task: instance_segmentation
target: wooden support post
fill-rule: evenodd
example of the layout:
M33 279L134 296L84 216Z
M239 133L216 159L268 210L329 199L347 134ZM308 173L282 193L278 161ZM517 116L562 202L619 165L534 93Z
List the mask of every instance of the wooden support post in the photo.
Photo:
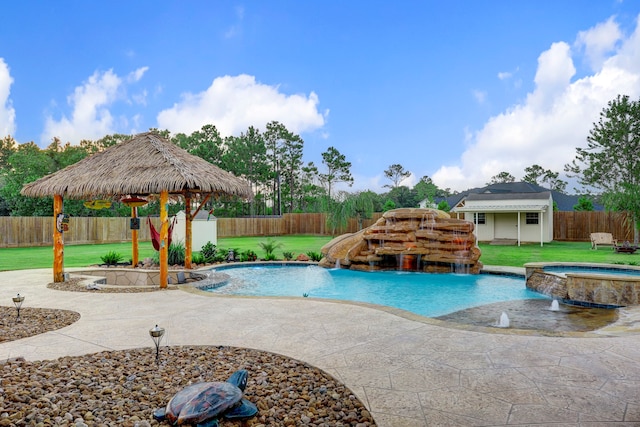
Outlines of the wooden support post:
M138 229L132 228L131 232L132 244L132 267L138 266L139 258ZM137 207L133 206L131 208L131 219L137 219Z
M62 218L57 218L63 214L63 199L62 195L55 194L54 197L54 221L53 244L54 254L53 277L54 282L64 282L64 250Z
M160 270L160 288L168 288L168 231L169 227L168 220L168 190L163 190L160 195L160 220L161 224L160 231L160 248L159 252Z
M192 225L191 202L191 197L189 193L186 193L184 198L185 200L185 269L192 269L191 261L192 263Z

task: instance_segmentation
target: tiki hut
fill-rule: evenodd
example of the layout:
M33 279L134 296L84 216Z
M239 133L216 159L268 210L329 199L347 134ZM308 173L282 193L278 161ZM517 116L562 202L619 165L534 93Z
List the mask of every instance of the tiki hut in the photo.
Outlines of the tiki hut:
M197 212L191 212L191 200L198 199L202 203L211 197L223 195L234 195L243 198L252 198L252 192L247 182L221 169L199 157L192 155L153 132L137 134L130 140L108 148L63 169L24 186L21 192L24 196L35 197L54 196L54 220L63 218L63 198L82 199L117 199L134 196L141 198L152 195L160 194L160 277L161 287L166 287L168 280L168 234L169 224L167 212L169 196L184 198L186 211L185 268L191 268L191 217ZM64 281L62 227L55 226L54 231L54 282ZM132 231L134 265L137 265L137 232ZM136 207L132 206L132 217L136 218Z

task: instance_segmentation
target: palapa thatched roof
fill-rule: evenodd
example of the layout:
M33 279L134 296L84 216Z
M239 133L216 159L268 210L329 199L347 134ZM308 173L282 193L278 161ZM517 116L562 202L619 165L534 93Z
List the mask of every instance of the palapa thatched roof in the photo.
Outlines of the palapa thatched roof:
M181 193L186 192L236 195L243 198L251 198L252 194L249 184L245 181L197 156L192 155L155 133L148 132L137 135L130 140L108 148L63 169L24 186L20 194L32 197L52 196L58 194L68 198L79 199L138 194L140 195L157 194L166 189L170 193Z

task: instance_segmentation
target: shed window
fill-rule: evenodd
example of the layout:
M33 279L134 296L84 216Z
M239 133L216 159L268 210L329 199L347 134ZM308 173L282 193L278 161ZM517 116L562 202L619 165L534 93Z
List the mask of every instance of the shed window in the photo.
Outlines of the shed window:
M486 217L485 213L474 213L474 223L479 224L477 225L482 225L486 224Z
M539 213L537 212L530 212L526 213L526 224L529 225L535 225L539 224Z

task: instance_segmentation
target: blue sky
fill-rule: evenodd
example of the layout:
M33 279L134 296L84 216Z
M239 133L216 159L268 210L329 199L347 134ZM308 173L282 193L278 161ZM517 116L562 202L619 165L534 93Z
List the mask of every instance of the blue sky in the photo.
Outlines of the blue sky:
M384 170L397 162L414 174L404 183L411 186L426 174L440 187L460 190L483 185L494 175L506 170L519 179L533 163L560 173L575 156L575 148L586 144L586 136L607 102L621 93L636 99L640 96L640 2L627 0L411 1L396 2L366 1L337 2L251 1L33 1L25 0L4 4L0 38L0 136L12 135L19 143L33 141L45 148L55 135L65 142L77 143L82 139L97 139L109 133L138 133L154 127L187 134L213 123L225 135L237 135L251 125L263 129L267 121L278 120L305 139L305 160L321 166L321 153L333 145L351 162L355 185L344 189L384 191Z

